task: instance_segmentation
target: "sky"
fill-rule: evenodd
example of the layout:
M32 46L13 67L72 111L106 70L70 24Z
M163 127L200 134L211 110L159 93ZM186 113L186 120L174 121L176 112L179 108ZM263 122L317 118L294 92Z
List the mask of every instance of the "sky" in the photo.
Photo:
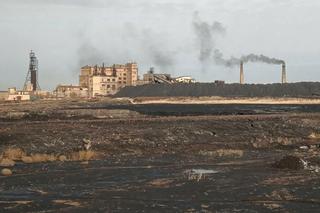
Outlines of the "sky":
M226 58L252 54L262 54L287 61L288 82L309 81L320 81L320 12L320 1L316 0L162 0L0 0L0 47L2 51L0 59L0 90L5 90L9 87L22 88L28 71L29 55L30 49L35 52L39 61L39 84L42 89L52 91L59 84L78 84L78 77L81 67L85 65L105 64L110 65L117 63L137 62L139 66L139 76L148 71L150 67L155 67L156 72L169 73L175 76L190 75L198 81L209 82L216 80L224 80L229 83L239 82L239 67L226 67L217 64L210 57L204 62L199 59L201 44L193 25L196 12L203 23L210 25L215 22L220 22L226 32L218 36L214 35L214 46L220 50ZM279 83L281 76L281 66L259 63L247 63L245 67L245 79L247 83Z

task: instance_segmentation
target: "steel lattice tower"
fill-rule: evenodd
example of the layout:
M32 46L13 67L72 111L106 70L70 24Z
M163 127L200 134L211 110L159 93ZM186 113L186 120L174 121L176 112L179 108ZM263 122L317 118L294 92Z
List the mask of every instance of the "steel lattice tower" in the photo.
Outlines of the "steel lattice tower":
M29 63L29 67L26 79L24 84L24 88L23 88L25 91L28 90L28 85L31 85L32 87L32 91L36 91L41 89L40 88L38 81L38 61L37 56L36 58L34 51L33 53L32 49L29 55L30 59Z

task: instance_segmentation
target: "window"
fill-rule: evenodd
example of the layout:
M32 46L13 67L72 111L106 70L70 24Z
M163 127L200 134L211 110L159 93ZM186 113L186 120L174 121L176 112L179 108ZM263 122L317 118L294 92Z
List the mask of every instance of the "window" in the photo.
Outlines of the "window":
M126 78L123 78L123 80L126 80Z
M112 85L112 90L115 90L115 85Z
M115 82L115 79L112 79L113 82Z
M110 82L110 79L107 79L107 82Z
M107 85L107 88L110 88L110 85Z

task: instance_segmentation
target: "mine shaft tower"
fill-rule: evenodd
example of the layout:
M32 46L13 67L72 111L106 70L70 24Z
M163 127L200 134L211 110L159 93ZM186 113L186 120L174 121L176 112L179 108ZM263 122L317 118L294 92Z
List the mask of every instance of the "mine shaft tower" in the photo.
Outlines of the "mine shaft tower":
M37 56L36 58L34 51L33 53L32 49L29 55L30 59L29 63L29 67L26 79L24 84L24 88L22 88L26 91L28 90L35 91L40 90L40 87L38 81L38 61ZM28 86L31 85L31 88Z

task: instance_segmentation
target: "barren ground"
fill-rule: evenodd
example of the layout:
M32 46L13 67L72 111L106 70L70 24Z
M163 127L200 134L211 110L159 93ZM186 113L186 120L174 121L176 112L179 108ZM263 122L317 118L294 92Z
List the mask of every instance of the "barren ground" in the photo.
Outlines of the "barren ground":
M88 163L79 161L58 161L27 164L17 160L12 170L12 177L0 176L0 209L5 212L186 212L318 212L320 208L320 173L307 169L295 170L274 168L272 164L287 155L295 155L315 166L320 165L320 105L239 105L145 104L133 105L127 100L106 100L95 102L67 101L43 101L24 103L0 103L0 154L9 148L20 148L28 155L40 153L51 154L56 156L79 151L84 139L92 141L92 150L98 154Z

